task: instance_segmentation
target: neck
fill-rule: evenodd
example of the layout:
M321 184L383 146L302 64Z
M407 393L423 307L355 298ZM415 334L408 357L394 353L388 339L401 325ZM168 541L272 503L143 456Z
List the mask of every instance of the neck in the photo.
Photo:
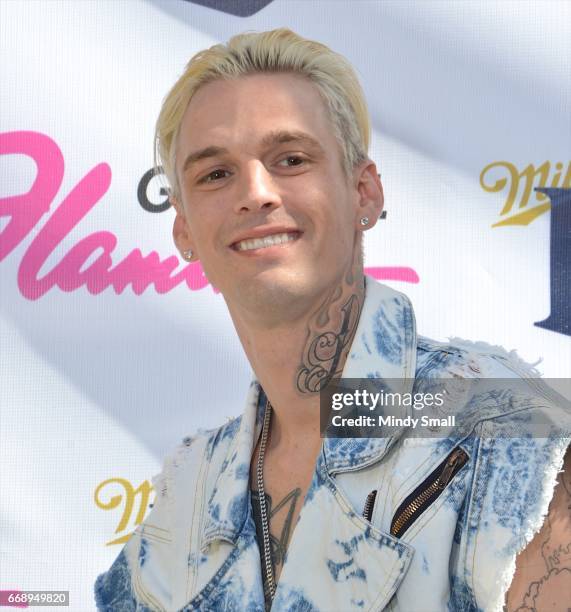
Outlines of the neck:
M364 301L364 277L362 265L350 267L339 281L311 301L302 315L281 325L265 325L259 323L259 318L244 316L239 309L228 304L230 312L248 359L274 410L272 421L272 446L299 447L301 443L317 442L320 437L319 392L331 379L341 376L355 333Z

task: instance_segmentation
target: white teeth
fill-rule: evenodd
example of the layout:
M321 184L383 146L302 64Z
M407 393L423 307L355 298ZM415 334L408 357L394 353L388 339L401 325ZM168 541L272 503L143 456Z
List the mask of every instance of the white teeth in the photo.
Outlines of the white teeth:
M290 233L276 234L264 237L263 238L249 239L241 241L236 244L236 248L241 251L263 248L288 242L297 239L298 234L294 232Z

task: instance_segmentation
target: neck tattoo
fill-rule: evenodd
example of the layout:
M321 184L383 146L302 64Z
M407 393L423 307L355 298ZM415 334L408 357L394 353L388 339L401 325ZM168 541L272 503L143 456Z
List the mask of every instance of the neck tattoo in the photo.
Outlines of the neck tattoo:
M310 331L309 337L298 373L296 383L297 389L302 393L317 393L327 385L334 376L340 376L346 355L354 336L360 316L361 304L357 294L352 294L340 308L341 314L341 322L337 331L328 330L312 336ZM329 322L328 313L338 305L334 299L320 309L317 319L324 318Z

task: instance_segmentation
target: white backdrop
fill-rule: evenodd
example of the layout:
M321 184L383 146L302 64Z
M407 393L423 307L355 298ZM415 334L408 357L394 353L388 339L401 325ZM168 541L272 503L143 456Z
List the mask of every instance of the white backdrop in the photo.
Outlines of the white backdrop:
M185 435L240 413L250 373L222 299L201 276L200 269L180 262L170 237L173 211L147 212L138 201L139 188L153 207L165 201L155 180L145 190L138 185L152 165L153 131L161 100L194 52L241 32L287 26L344 54L358 69L368 100L374 126L371 157L378 163L385 189L387 219L366 235L366 264L372 273L413 298L420 334L442 339L455 335L515 348L549 377L566 377L571 371L571 336L533 325L550 314L550 216L548 200L525 195L525 177L512 181L508 169L519 175L531 164L530 184L571 188L571 2L335 1L275 0L247 18L181 0L55 1L44 2L0 0L1 105L0 110L0 270L1 414L0 589L69 589L72 610L92 610L92 582L108 566L154 496L147 488L164 455ZM170 272L189 280L171 287L159 278ZM513 206L502 214L511 186L515 189ZM488 188L504 177L506 185L494 193Z

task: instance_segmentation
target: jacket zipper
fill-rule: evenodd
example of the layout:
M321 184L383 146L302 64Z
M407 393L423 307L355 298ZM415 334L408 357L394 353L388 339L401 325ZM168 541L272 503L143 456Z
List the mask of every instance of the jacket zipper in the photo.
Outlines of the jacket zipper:
M362 516L368 521L371 522L373 511L375 501L377 493L377 490L372 490L367 496L364 507L363 514Z
M457 447L450 454L397 508L391 524L390 533L396 537L401 537L418 517L439 497L447 485L468 459L467 453L461 448Z

